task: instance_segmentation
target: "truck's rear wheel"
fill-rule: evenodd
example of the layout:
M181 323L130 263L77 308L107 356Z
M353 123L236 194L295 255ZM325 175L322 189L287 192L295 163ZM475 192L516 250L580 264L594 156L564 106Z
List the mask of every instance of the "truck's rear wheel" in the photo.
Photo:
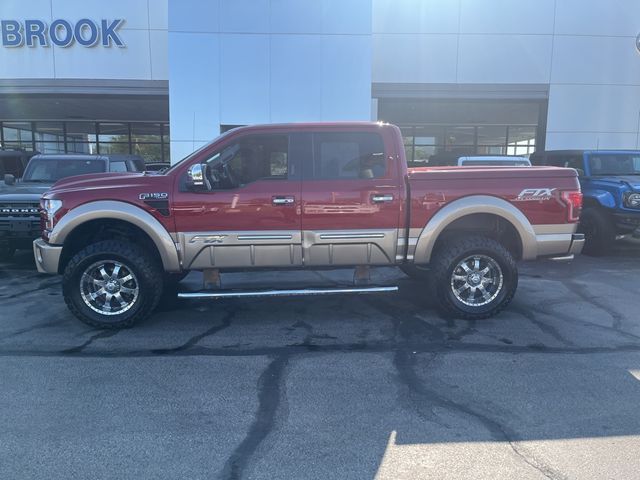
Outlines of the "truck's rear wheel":
M100 328L116 329L129 327L150 315L159 302L163 287L163 272L157 261L136 245L114 240L107 240L87 246L74 255L65 268L63 279L63 294L68 307L75 316L85 323Z
M472 320L488 318L495 315L506 307L511 301L517 288L518 278L517 266L513 257L507 249L495 240L479 236L460 237L438 248L432 257L431 291L441 312L448 316Z
M583 249L583 253L593 256L599 256L604 255L611 246L615 240L615 226L608 215L604 212L596 208L590 207L584 209L581 214L580 219L579 231L585 234L585 244Z

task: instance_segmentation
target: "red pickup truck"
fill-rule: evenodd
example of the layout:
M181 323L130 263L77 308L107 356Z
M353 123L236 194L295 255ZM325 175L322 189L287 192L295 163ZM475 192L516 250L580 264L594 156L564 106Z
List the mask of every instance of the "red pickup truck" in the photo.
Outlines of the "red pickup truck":
M236 269L333 268L355 267L362 280L368 266L398 266L417 279L428 278L428 289L444 313L467 319L487 318L502 310L514 296L518 280L516 261L548 257L568 257L581 251L585 237L576 233L582 198L575 170L560 168L457 167L407 168L401 132L396 126L378 123L315 123L256 126L233 129L161 173L95 174L61 180L42 197L43 236L34 242L34 253L39 272L63 274L63 294L68 307L81 321L103 328L124 328L149 315L158 303L164 288L191 270L205 271L204 278L215 285L219 272ZM383 291L398 288L357 283L351 288L314 288L230 291L218 288L179 295L212 297Z

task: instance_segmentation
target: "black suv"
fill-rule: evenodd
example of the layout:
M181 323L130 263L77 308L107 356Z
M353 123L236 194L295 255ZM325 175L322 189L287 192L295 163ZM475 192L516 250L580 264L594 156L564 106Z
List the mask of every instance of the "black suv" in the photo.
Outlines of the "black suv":
M39 152L29 152L22 150L6 149L0 149L0 179L4 178L4 175L10 174L16 177L21 177L23 174L30 158Z
M12 174L5 174L4 185L0 184L0 257L7 258L11 257L16 249L31 249L33 240L41 235L40 218L40 197L57 181L63 178L79 175L109 172L145 171L144 160L139 156L131 155L40 154L32 157L28 163L21 180L16 180Z

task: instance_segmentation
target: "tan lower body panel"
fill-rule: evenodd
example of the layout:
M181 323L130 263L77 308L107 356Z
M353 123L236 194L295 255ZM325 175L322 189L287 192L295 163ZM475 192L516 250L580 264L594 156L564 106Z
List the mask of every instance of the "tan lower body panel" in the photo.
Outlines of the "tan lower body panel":
M235 232L221 231L219 232L190 232L177 234L177 238L182 254L182 264L184 269L272 267L293 267L302 265L302 254L301 235L300 231L257 231Z
M356 265L386 265L395 263L398 233L397 229L377 229L373 230L358 230L340 231L336 230L316 231L303 231L303 246L304 264L311 266Z
M373 230L280 231L254 231L232 232L225 231L205 232L190 232L174 234L174 238L180 249L183 269L279 267L349 265L387 265L395 263L398 254L402 253L404 247L400 246L398 241L399 233L397 229L377 229Z

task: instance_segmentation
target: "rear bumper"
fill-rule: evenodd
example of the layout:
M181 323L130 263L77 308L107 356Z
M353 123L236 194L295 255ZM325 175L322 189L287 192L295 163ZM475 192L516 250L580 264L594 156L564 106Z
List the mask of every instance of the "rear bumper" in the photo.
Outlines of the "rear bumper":
M33 241L33 247L35 262L39 273L58 274L58 267L62 250L62 246L49 244L40 238Z
M585 241L584 234L578 233L564 233L562 234L553 234L537 235L536 238L537 243L538 257L555 258L565 258L580 254L584 246Z
M577 233L572 235L572 239L571 246L569 250L569 254L576 255L580 254L582 252L585 242L585 235L581 233Z
M566 254L561 255L557 255L549 257L550 260L555 260L559 261L572 260L575 256L580 254L584 246L585 240L584 234L573 234L569 250Z

